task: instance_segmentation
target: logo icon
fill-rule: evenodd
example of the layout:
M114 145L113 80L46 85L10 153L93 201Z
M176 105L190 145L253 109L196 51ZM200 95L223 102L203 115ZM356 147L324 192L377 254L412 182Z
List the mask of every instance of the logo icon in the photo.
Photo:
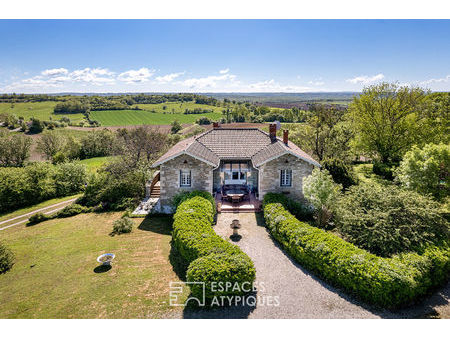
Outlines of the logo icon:
M186 306L190 301L197 302L198 306L205 306L205 282L169 282L170 290L170 306ZM178 298L183 294L184 287L187 285L200 285L202 289L202 296L200 300L198 297L192 296L188 297L184 303Z

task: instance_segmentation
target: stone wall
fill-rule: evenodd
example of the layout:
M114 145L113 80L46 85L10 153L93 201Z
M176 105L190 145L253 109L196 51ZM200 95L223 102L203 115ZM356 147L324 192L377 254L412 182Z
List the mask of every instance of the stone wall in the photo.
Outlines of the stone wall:
M261 166L260 168L259 195L259 199L262 200L265 194L269 192L285 193L290 197L297 199L303 199L303 178L310 175L314 167L313 165L294 156L289 154L286 154ZM292 169L292 187L280 187L280 175L282 169Z
M213 167L188 155L183 154L160 165L160 176L161 194L160 198L161 206L164 210L169 210L172 204L172 200L174 196L183 191L203 190L212 193L213 181ZM191 170L191 187L180 187L180 170Z

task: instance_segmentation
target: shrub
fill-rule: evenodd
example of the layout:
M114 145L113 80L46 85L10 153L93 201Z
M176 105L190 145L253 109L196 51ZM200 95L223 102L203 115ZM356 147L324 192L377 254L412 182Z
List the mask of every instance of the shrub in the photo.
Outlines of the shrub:
M86 207L79 204L72 204L65 207L61 210L57 212L55 217L62 218L69 217L77 215L81 213L86 213L91 211L91 209Z
M396 172L396 177L404 188L414 190L423 194L430 194L439 199L443 199L450 195L450 145L446 144L427 144L421 149L416 146L406 153Z
M212 203L203 197L199 196L194 196L180 203L174 216L172 243L172 247L180 259L186 270L187 267L186 278L188 282L204 282L207 300L211 300L216 296L244 295L247 291L245 285L252 285L255 278L255 269L250 258L237 247L223 239L215 233L211 225L214 217L214 211ZM219 291L213 292L212 283L225 283L230 282L236 288L225 288ZM204 290L197 285L193 285L190 290L194 296L201 297Z
M216 214L216 205L214 197L208 192L204 191L194 190L196 191L189 192L185 191L178 194L174 196L172 202L174 209L178 209L176 208L183 202L194 197L198 196L202 197L206 199L210 202L213 209L213 214Z
M180 131L182 130L182 126L179 122L178 120L174 120L171 124L171 132L172 134L176 134Z
M34 214L30 217L28 222L27 225L33 225L38 223L43 222L47 220L52 219L52 216L44 214L40 212Z
M331 213L334 208L342 186L335 183L334 182L331 176L326 169L322 170L315 168L310 176L306 177L303 184L303 193L305 198L314 206L317 225L321 227L326 227L331 217Z
M388 256L396 253L418 249L447 237L449 228L448 223L441 215L440 205L426 197L412 191L406 191L395 186L387 186L363 184L352 187L339 201L336 213L336 221L339 232L349 241L377 255Z
M129 233L132 231L132 228L134 224L133 220L127 217L124 217L113 222L113 229L112 234L116 234Z
M212 122L212 120L207 117L200 117L200 118L196 120L196 124L203 125L210 125Z
M35 134L42 132L44 128L44 124L40 120L36 119L33 118L31 124L29 128L29 132Z
M264 204L278 203L282 204L284 208L285 208L297 218L303 221L309 221L313 220L313 207L299 202L292 199L282 194L276 193L268 193L264 195Z
M377 161L376 160L373 164L373 173L384 178L388 180L393 180L394 174L393 176L394 168L393 170L394 164L391 163L387 164Z
M394 308L408 304L427 293L430 289L443 283L447 280L450 269L450 247L448 242L443 242L438 246L429 246L421 254L415 253L407 253L388 258L379 257L359 248L332 234L320 229L299 221L279 203L264 203L264 215L266 226L271 234L292 257L303 266L315 272L331 283L340 287L356 295L363 300L383 307Z
M357 183L353 172L351 167L347 166L342 160L334 158L330 159L327 159L321 162L324 169L328 170L333 179L335 183L342 185L345 190L351 186Z
M2 243L0 241L0 274L4 273L11 269L14 263L14 259L15 259L13 252Z

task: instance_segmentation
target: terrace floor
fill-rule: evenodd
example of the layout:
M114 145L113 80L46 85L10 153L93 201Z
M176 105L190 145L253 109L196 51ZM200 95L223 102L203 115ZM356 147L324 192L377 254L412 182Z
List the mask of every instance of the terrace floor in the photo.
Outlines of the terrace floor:
M225 213L230 212L234 213L245 212L257 212L261 210L261 202L256 197L254 193L250 194L250 199L242 201L238 203L233 203L225 199L222 199L222 193L217 193L215 197L217 209L219 213Z

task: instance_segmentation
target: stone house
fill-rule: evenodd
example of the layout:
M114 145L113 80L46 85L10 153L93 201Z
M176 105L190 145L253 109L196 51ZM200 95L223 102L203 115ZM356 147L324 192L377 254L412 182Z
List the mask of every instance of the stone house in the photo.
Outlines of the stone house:
M311 174L314 167L320 167L319 163L310 156L288 140L288 130L283 130L283 139L276 137L276 125L271 123L269 133L256 128L226 128L214 123L213 128L201 134L181 141L173 147L153 164L152 168L160 168L152 184L152 191L157 187L157 194L153 193L153 197L159 197L158 206L159 211L166 212L171 212L172 200L174 196L183 191L204 190L216 195L221 192L224 186L245 186L254 200L261 201L267 192L278 192L287 194L296 199L303 198L302 190L303 178Z

